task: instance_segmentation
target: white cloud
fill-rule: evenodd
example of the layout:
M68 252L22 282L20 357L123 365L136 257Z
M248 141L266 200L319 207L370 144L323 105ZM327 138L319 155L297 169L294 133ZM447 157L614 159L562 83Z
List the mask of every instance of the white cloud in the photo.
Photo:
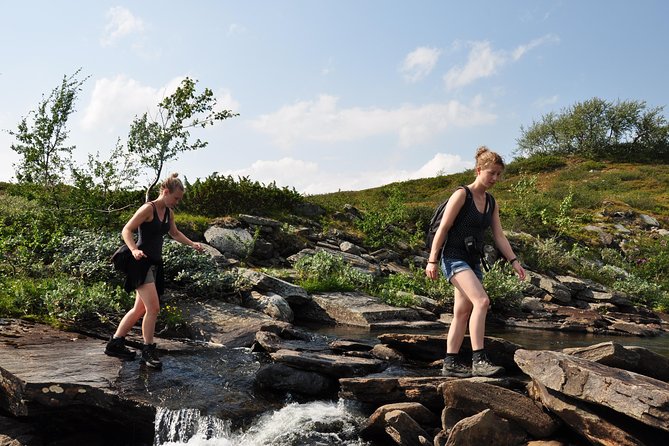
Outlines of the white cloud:
M397 135L399 145L405 147L424 142L450 127L466 127L492 123L496 119L495 115L483 109L480 98L476 99L469 105L454 101L416 106L407 104L395 109L369 108L338 108L338 98L328 95L320 95L316 101L302 101L282 107L275 112L263 115L250 123L258 131L269 135L277 145L283 148L289 148L300 142L312 141L330 143L360 140L368 137L382 135Z
M247 29L244 25L234 23L228 26L228 35L231 36L245 33Z
M470 84L478 79L489 77L497 73L498 69L510 61L517 61L529 51L546 43L555 43L559 42L559 38L551 33L540 38L535 39L528 43L517 47L510 53L504 50L493 50L489 42L485 41L470 42L469 45L471 47L467 61L464 66L457 66L450 69L444 76L444 80L447 90L453 90Z
M455 67L449 70L444 77L447 89L452 90L469 84L480 78L488 77L496 73L499 66L505 63L506 59L503 51L492 51L489 41L473 42L468 58L467 63L462 67Z
M437 153L434 157L418 169L414 171L398 169L374 170L359 172L350 171L344 172L323 171L317 163L287 157L277 160L258 160L247 168L224 172L224 175L241 176L247 176L253 180L267 184L273 181L280 187L293 187L299 192L307 194L315 194L331 192L339 190L359 190L388 184L392 182L420 178L430 177L440 174L445 174L459 172L473 167L473 162L463 161L460 156L441 153Z
M516 61L521 58L524 54L533 49L546 43L557 43L560 41L558 37L552 34L548 34L540 38L533 40L527 44L518 46L512 53L512 57L514 61Z
M239 112L241 106L239 102L233 98L231 91L228 89L222 89L215 95L217 103L217 110L227 109L233 112Z
M107 12L108 21L105 27L104 33L100 41L103 46L109 46L113 45L119 40L134 33L142 33L145 28L144 22L139 18L133 15L128 9L118 6L110 8Z
M436 48L418 47L406 56L401 68L401 71L408 82L416 82L427 76L433 69L439 58L440 50Z

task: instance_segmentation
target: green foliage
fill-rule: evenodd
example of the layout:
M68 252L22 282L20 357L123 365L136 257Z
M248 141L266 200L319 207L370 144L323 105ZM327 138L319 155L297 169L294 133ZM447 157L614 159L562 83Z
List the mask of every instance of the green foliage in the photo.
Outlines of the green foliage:
M119 233L115 233L100 231L95 232L75 229L69 235L62 238L57 257L54 264L61 272L69 274L87 283L102 281L121 285L122 281L120 276L114 269L110 259L115 250L123 243Z
M38 279L4 278L0 292L0 315L18 317L30 316L47 322L62 321L73 323L92 317L105 319L108 315L118 313L132 305L132 299L122 288L102 282L86 283L68 276L58 275L54 277Z
M236 180L231 176L222 176L215 172L204 180L197 179L193 184L186 182L186 194L181 208L190 213L211 217L223 216L238 213L250 213L256 215L266 215L280 214L293 209L299 204L304 203L304 198L294 189L277 187L275 182L266 185L257 181L253 181L246 177L240 177Z
M526 158L517 158L506 166L505 170L505 174L518 174L522 173L529 174L554 171L567 165L564 158L556 155L538 153Z
M367 211L362 219L355 221L355 226L365 234L365 243L369 246L377 248L384 246L392 246L399 240L408 238L406 232L401 230L401 225L405 223L408 217L407 208L405 204L405 195L397 186L389 190L385 202Z
M526 282L520 281L509 264L503 261L499 261L492 264L490 270L484 274L483 285L489 298L493 308L506 308L517 307L523 292L527 286Z
M145 198L149 202L149 194L160 178L165 163L176 158L182 152L196 150L206 146L208 142L198 139L190 142L190 129L197 128L204 128L215 123L239 115L228 110L216 111L217 101L212 91L206 87L201 94L196 95L196 81L186 77L174 93L158 104L157 118L152 118L146 113L132 122L128 139L128 148L130 153L135 155L139 158L140 164L148 168L153 172L154 178L153 183L147 187Z
M236 273L229 271L220 271L215 262L209 255L198 252L191 248L174 241L169 240L164 243L163 260L166 286L183 290L190 295L200 298L221 298L226 294L235 290L238 278Z
M88 78L81 80L77 79L80 69L70 76L64 76L61 85L53 90L49 96L43 97L36 110L29 112L28 116L22 118L16 131L9 131L10 135L16 138L17 143L11 145L11 149L21 156L21 162L16 166L16 176L19 182L34 183L47 187L52 188L62 181L62 176L69 163L70 156L74 147L65 145L69 132L67 128L67 122L70 115L74 110L74 104L82 85Z
M596 97L574 105L557 113L552 112L543 116L539 122L534 122L527 128L521 127L521 137L517 139L519 153L528 154L576 155L592 159L607 159L637 161L644 160L665 162L669 161L669 126L663 114L663 107L647 108L645 101L626 101L608 102Z
M399 306L411 306L417 303L412 295L418 295L428 297L435 300L443 302L451 302L453 297L453 286L441 275L435 280L428 278L423 269L411 266L409 274L398 273L389 275L378 284L372 294L376 295L390 305Z
M372 284L373 280L372 276L355 269L351 266L341 257L319 249L314 255L308 255L303 257L297 261L294 267L298 274L297 283L308 292L333 291L345 291L364 290L369 288Z

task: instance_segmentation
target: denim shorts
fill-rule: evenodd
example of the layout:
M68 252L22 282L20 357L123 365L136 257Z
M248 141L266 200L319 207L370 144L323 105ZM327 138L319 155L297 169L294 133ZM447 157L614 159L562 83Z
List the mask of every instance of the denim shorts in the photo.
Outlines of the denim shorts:
M483 275L481 270L481 266L479 262L475 263L473 266L466 261L465 260L448 258L442 258L441 263L441 268L442 272L449 282L455 274L468 269L473 271L474 273L481 282L483 281Z

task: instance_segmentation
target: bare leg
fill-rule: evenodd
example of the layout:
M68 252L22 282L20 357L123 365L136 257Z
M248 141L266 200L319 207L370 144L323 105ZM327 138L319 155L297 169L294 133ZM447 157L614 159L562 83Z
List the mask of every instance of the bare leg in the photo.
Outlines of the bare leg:
M132 309L127 312L121 321L113 337L125 337L129 332L138 320L145 314L146 310L145 306L140 297L139 292L136 292L136 297L134 305Z
M160 310L160 306L158 294L154 282L144 284L137 288L138 294L146 310L142 324L142 332L145 345L146 344L153 344L156 321Z
M454 286L472 305L471 315L469 319L469 330L472 350L479 350L484 348L484 341L485 323L489 302L489 298L481 283L472 270L465 270L453 276L452 281Z
M456 288L454 294L454 298L453 319L449 328L447 340L447 353L458 353L461 347L464 337L470 315L472 311L473 305L462 292Z

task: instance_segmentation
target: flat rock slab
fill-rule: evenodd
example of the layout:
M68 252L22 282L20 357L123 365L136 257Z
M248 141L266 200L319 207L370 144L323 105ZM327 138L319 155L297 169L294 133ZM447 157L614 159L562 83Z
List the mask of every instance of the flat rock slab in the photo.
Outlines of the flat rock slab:
M383 371L388 365L385 361L347 356L342 356L322 353L306 352L300 352L286 349L271 353L272 359L295 368L320 373L338 378L358 376L362 376Z
M337 324L359 326L364 327L381 326L388 323L400 321L404 323L421 321L423 319L418 311L414 309L393 307L382 302L378 298L357 292L330 292L326 293L316 293L312 295L313 301L325 311Z

